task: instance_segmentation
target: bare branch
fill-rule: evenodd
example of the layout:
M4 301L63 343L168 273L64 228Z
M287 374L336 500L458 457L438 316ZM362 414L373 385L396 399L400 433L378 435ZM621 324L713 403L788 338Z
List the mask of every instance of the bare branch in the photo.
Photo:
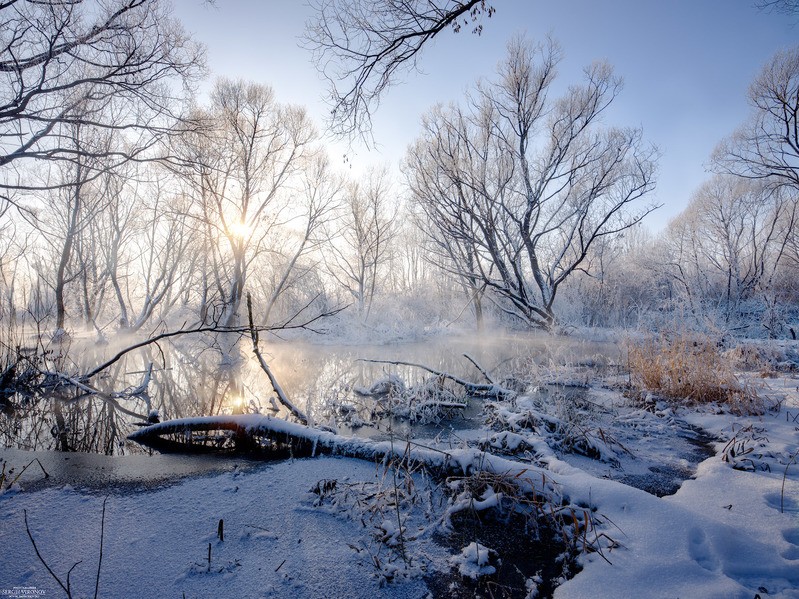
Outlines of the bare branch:
M371 113L379 104L381 95L396 82L401 74L415 68L418 54L440 32L451 27L456 33L463 26L473 25L473 32L479 34L482 29L479 19L493 15L494 8L484 0L414 0L399 2L392 0L313 0L312 7L318 15L306 25L305 44L312 52L317 66L330 85L331 127L334 132L343 135L367 135L371 128Z
M749 98L753 109L749 120L715 149L712 162L716 171L754 179L765 179L776 186L786 185L799 190L799 46L777 53L763 68L750 87Z
M306 414L298 408L291 402L274 375L262 355L258 345L259 338L258 331L253 323L252 302L249 292L247 295L247 306L249 322L249 329L252 342L252 350L257 359L262 370L266 373L275 392L280 401L290 412L295 417L304 425L308 426L310 422Z

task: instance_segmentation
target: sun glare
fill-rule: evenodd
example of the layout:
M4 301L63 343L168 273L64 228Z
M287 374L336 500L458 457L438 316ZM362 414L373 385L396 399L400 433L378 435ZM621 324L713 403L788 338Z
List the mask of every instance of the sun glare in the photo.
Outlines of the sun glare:
M243 413L245 407L247 403L244 395L240 392L233 392L233 394L228 397L228 406L232 413L237 414Z
M252 228L246 223L241 221L237 221L228 225L229 234L238 238L243 239L247 238L251 234Z

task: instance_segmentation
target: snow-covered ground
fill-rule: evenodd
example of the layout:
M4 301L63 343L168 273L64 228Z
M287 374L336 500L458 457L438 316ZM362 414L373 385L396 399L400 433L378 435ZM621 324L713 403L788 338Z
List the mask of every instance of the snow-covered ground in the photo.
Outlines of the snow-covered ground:
M0 495L0 593L13 597L40 591L46 596L66 596L43 563L78 597L105 597L117 598L176 597L426 597L433 577L492 576L492 548L469 542L454 550L437 542L437 533L446 528L447 500L439 484L420 473L395 479L391 469L350 458L319 457L284 461L192 476L147 486L133 484L105 487L81 482L41 485L41 473L34 464L16 486ZM799 598L799 379L785 376L761 381L761 394L780 407L761 416L741 417L707 408L618 409L625 403L617 391L595 388L590 400L614 410L601 410L607 422L588 435L605 454L603 462L539 446L535 465L511 454L495 461L497 468L518 458L520 467L545 468L570 504L593 507L604 556L592 552L579 557L583 570L556 588L555 597ZM661 498L624 484L626 476L658 464L658 446L665 465L681 461L674 448L654 442L673 421L687 422L723 439L675 494ZM499 453L497 438L490 444L491 431L475 432L488 452ZM535 596L536 578L531 576L526 590L516 589L517 596ZM21 452L0 454L19 470ZM100 576L97 580L104 500L105 514ZM496 495L484 495L484 509L498 502ZM41 558L26 533L26 520ZM530 438L504 435L503 442ZM219 536L219 520L223 521L224 541ZM399 512L392 500L401 495ZM516 401L517 415L525 403Z
M799 597L799 427L799 383L796 378L768 380L772 397L783 396L781 410L758 417L735 417L682 410L681 417L729 441L717 443L718 454L701 463L694 478L686 481L675 495L659 499L638 490L586 477L585 473L565 466L559 471L563 479L571 479L570 488L590 487L593 503L618 527L612 534L621 546L609 554L612 566L594 555L584 559L585 570L556 590L556 597L697 597L708 598ZM742 449L727 461L722 458L734 446ZM734 469L733 464L748 470Z

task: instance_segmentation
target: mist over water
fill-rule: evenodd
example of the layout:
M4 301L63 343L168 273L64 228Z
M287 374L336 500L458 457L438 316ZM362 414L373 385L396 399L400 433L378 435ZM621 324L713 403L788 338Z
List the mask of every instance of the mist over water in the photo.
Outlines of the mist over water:
M98 390L108 396L140 385L151 362L154 367L146 395L116 398L114 403L57 387L45 395L12 397L0 418L0 438L4 447L16 449L86 451L113 455L144 452L137 444L126 441L126 436L143 424L154 409L161 420L198 416L256 412L283 416L267 377L252 355L248 338L238 342L239 359L225 359L212 338L187 337L146 346L128 353L94 381ZM497 380L512 376L527 383L546 382L548 373L566 368L588 371L598 364L617 363L619 351L616 344L555 337L546 334L497 332L483 335L455 334L410 342L374 344L315 343L310 341L268 339L260 342L264 357L289 398L318 423L337 427L340 433L375 436L374 427L352 427L340 420L339 408L356 400L367 407L374 398L358 398L355 389L368 389L372 384L391 375L400 378L408 388L420 384L432 374L411 366L369 362L373 360L413 362L475 382L486 382L480 372L464 357L465 353ZM59 370L73 376L84 373L138 340L121 337L109 345L99 345L87 338L75 337L65 346L51 345L48 357ZM472 406L454 423L457 428L470 426L480 407ZM414 432L406 425L403 430L407 434ZM428 429L418 434L436 433Z

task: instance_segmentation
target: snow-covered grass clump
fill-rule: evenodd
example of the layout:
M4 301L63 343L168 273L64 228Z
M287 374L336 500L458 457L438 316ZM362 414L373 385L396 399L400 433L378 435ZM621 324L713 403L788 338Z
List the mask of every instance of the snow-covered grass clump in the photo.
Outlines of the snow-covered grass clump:
M449 559L450 564L457 568L459 572L462 576L476 580L482 576L490 575L496 573L496 568L488 562L495 553L492 549L480 545L476 542L472 542L467 546L463 548L460 554L453 556Z

